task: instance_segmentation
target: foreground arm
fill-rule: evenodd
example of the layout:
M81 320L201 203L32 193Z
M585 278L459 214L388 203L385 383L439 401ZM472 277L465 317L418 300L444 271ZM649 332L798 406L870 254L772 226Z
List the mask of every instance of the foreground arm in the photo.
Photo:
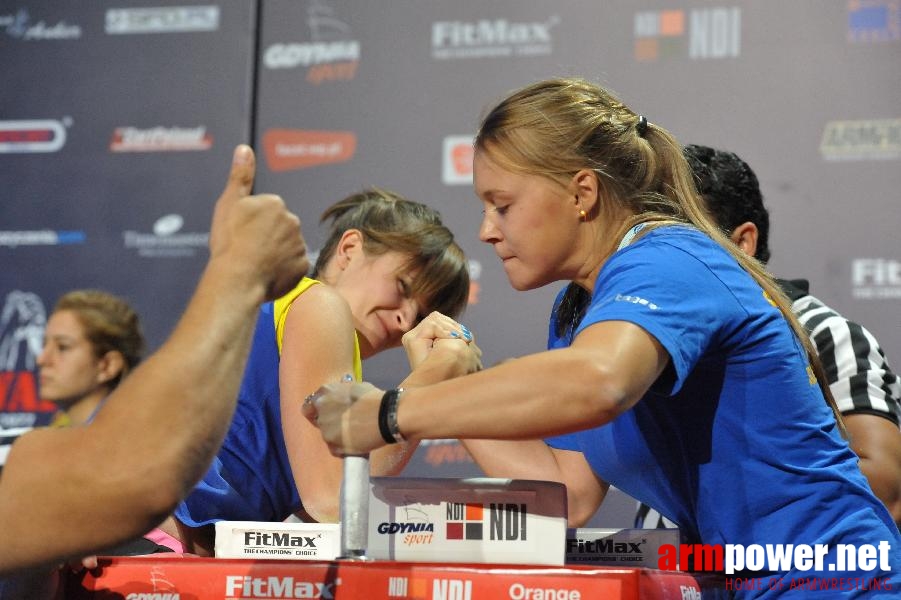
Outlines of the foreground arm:
M256 311L261 300L286 292L309 268L297 218L286 211L280 198L268 195L249 197L255 171L251 149L243 146L237 150L228 185L216 205L210 237L210 259L193 296L168 341L119 385L93 423L84 427L40 430L21 437L10 452L0 483L0 572L48 563L97 551L146 532L163 519L193 486L220 445L234 408L236 393L250 343Z

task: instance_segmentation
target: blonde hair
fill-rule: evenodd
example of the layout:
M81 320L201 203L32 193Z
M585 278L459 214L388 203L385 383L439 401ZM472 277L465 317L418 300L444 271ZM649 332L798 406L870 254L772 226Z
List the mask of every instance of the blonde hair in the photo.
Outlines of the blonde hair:
M470 281L465 254L455 241L452 232L443 224L439 213L426 205L409 200L395 193L377 188L370 188L342 199L325 210L320 222L331 221L330 233L320 253L313 271L313 277L323 269L334 253L341 237L347 230L356 229L363 234L365 250L374 256L393 251L409 256L404 268L418 273L411 283L411 295L423 298L427 311L435 310L452 317L459 315L465 307L468 300Z
M71 311L81 324L97 358L101 357L110 351L118 351L123 357L125 365L122 371L109 382L110 388L115 388L124 376L141 362L145 347L145 342L138 315L125 300L109 293L98 290L72 290L60 297L54 308L54 312L65 310Z
M618 233L620 237L637 223L647 223L648 229L670 224L690 224L718 242L758 283L789 323L799 343L804 347L825 399L832 409L843 435L845 429L817 354L808 336L791 309L791 303L762 263L744 253L726 237L709 214L698 192L681 146L668 131L643 119L607 90L579 78L560 78L538 82L514 92L494 107L483 120L475 140L475 148L505 169L542 176L565 187L579 170L590 169L597 174L600 190L600 217L625 209L633 215L623 222ZM571 283L567 289L558 314L557 332L571 331L581 319L590 297L587 291Z

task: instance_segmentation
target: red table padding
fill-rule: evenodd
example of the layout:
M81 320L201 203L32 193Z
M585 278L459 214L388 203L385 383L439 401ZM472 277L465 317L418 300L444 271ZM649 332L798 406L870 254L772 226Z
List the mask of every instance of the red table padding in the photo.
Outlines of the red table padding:
M179 600L259 600L277 598L309 598L325 600L361 599L370 600L586 600L593 599L628 600L695 600L727 597L721 579L684 573L634 568L579 566L559 567L508 565L414 563L384 561L310 561L219 559L156 555L144 557L102 558L98 569L67 578L65 594L66 599Z

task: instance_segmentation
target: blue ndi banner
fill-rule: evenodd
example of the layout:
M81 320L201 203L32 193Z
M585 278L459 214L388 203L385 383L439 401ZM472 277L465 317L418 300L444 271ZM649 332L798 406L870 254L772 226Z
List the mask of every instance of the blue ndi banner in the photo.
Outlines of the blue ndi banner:
M674 133L679 140L733 150L756 170L772 219L770 268L778 277L810 279L812 293L875 333L895 370L901 367L901 250L897 204L901 195L901 0L689 1L388 0L368 2L329 0L116 1L0 0L0 49L4 82L0 89L0 421L4 428L45 424L52 408L41 401L34 370L44 323L57 297L72 288L99 287L126 297L141 314L151 351L163 341L178 317L204 263L211 207L221 188L234 144L252 142L258 155L257 191L279 193L300 217L311 251L325 239L318 217L331 202L368 186L385 187L438 208L468 254L473 281L469 307L460 319L475 332L487 365L544 348L550 307L560 285L525 293L512 291L491 248L477 240L481 209L471 189L471 141L482 113L510 89L550 76L583 76L613 89L633 108ZM464 476L479 473L459 443L438 441L422 445L407 472L413 476ZM404 353L394 350L364 364L365 378L381 386L393 386L406 374ZM596 521L601 527L630 525L632 503L614 490Z

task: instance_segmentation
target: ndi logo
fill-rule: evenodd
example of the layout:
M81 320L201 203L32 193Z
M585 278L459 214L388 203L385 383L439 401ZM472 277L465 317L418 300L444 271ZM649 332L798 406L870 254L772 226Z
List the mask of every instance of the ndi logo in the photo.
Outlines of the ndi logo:
M528 513L526 504L506 503L488 503L488 539L503 541L527 541L527 519ZM461 503L447 502L446 507L446 540L484 540L484 531L485 505L472 503Z
M853 297L863 299L878 299L901 298L901 261L882 258L860 258L852 261L852 281Z
M397 577L388 577L388 597L405 599L422 599L428 597L428 588L429 580L421 577ZM433 596L434 599L440 596Z
M471 600L472 596L472 581L468 580L437 578L433 580L432 600Z
M642 11L635 14L634 21L634 55L636 60L642 62L651 62L666 57L680 56L685 54L687 41L687 54L692 60L734 58L740 56L741 38L741 9L737 7L716 7L701 9L693 9L687 12L680 9L674 9L658 11Z

